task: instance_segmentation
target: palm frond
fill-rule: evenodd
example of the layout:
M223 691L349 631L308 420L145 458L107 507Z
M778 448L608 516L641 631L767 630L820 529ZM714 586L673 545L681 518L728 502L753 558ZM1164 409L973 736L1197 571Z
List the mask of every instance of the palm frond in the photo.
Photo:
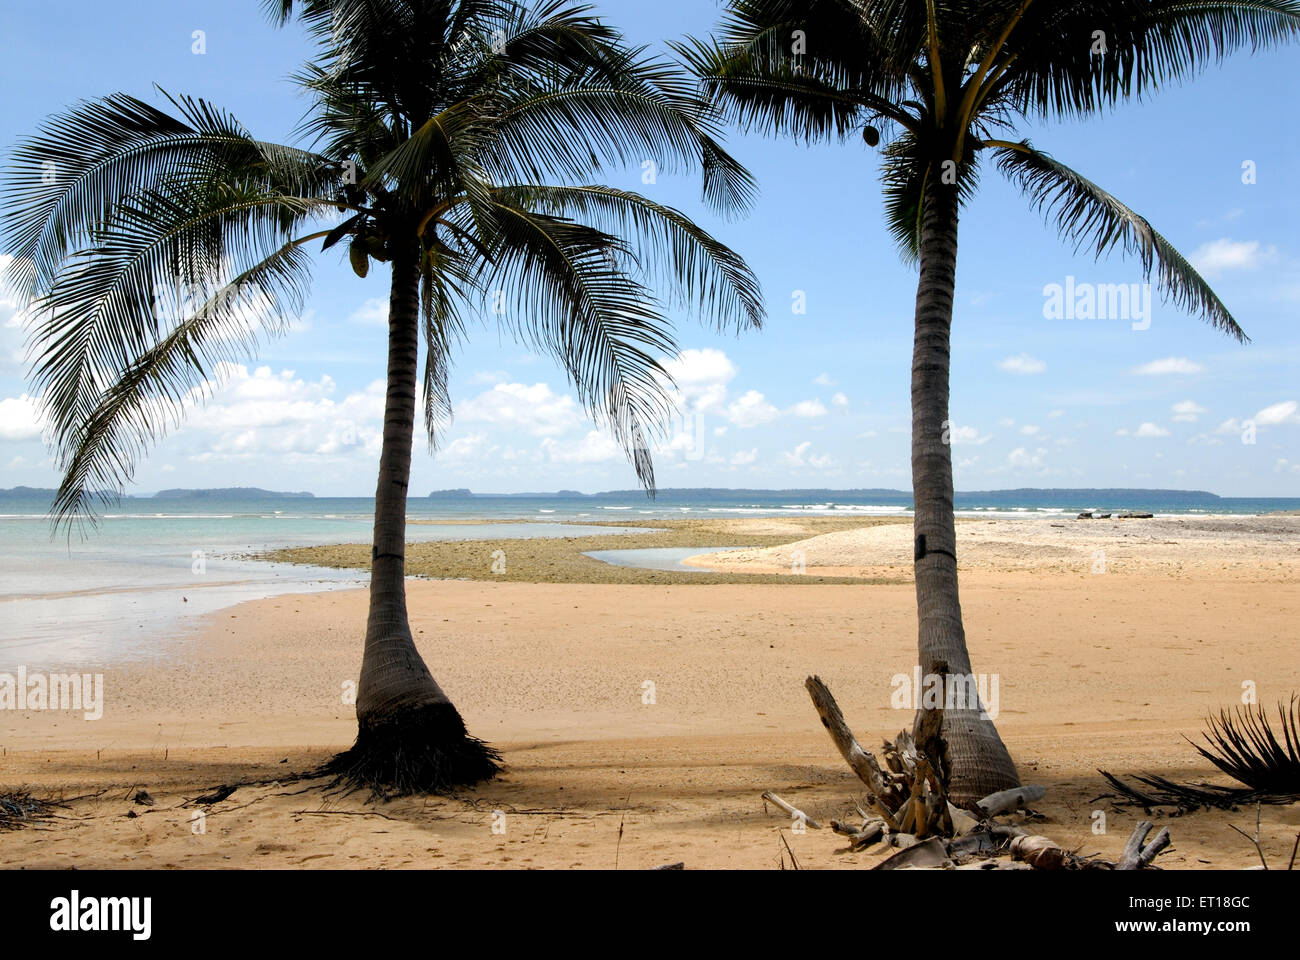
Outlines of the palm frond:
M513 306L498 318L515 336L552 355L561 363L581 402L598 424L610 430L626 452L640 482L653 492L654 473L650 450L672 411L671 378L657 358L677 353L670 322L659 311L651 293L619 267L618 258L630 254L625 245L609 234L568 220L538 214L501 203L498 213L499 230L481 284L484 290L513 292Z
M180 318L173 326L127 361L110 382L103 382L91 406L61 432L60 466L64 474L52 508L54 518L71 526L93 516L95 507L111 505L133 475L135 464L202 393L219 385L224 364L251 357L260 338L281 333L288 314L300 311L310 260L299 244L287 244L274 254L236 274Z
M1262 793L1299 795L1300 791L1300 694L1293 694L1289 706L1279 702L1277 709L1281 741L1274 730L1266 709L1258 703L1237 708L1231 713L1226 710L1206 719L1210 730L1203 735L1208 747L1193 743L1194 748L1223 772L1244 785Z
M685 308L699 307L713 317L718 328L760 328L766 315L759 282L742 258L676 209L661 205L639 194L605 186L522 186L498 191L510 205L520 207L531 205L554 216L569 216L608 233L628 238L636 262L647 267L647 282L656 289L670 291L678 304Z
M1242 343L1249 339L1205 280L1179 252L1142 217L1112 195L1068 167L1023 141L1013 144L998 143L993 146L1001 170L1026 193L1035 209L1040 210L1048 220L1054 220L1059 232L1079 249L1089 245L1097 258L1117 249L1127 254L1137 253L1144 276L1150 278L1154 274L1159 289L1180 308L1204 318L1208 323Z

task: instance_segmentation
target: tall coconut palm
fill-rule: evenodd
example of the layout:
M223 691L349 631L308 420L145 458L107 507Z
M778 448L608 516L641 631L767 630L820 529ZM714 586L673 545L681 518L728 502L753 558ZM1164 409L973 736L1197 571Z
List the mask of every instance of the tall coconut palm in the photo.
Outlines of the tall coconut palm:
M1014 134L1016 122L1096 114L1125 97L1139 97L1243 46L1257 47L1294 38L1300 25L1300 4L1286 0L1204 0L729 0L718 36L709 42L690 41L677 47L730 118L746 128L817 142L860 135L873 147L883 138L883 181L888 227L908 260L919 265L912 372L912 468L919 661L928 676L944 666L954 675L971 673L958 594L951 452L948 444L950 343L960 209L973 198L981 162L994 162L1076 247L1090 247L1098 257L1117 249L1135 255L1169 300L1240 341L1247 339L1233 317L1193 268L1146 220L1102 188ZM953 795L967 801L1018 783L1016 768L991 721L975 710L948 710L944 729L951 753Z
M243 357L298 310L308 283L309 243L343 250L361 278L381 263L389 278L387 391L375 509L369 611L357 697L358 739L327 767L347 781L397 793L481 782L498 771L498 754L473 736L413 645L404 589L405 508L419 396L431 447L450 413L448 379L453 350L475 314L493 319L529 345L557 356L587 410L625 446L641 482L653 488L650 442L665 421L671 385L658 360L676 351L667 306L699 307L722 327L756 327L764 314L757 282L742 260L682 213L636 193L588 183L606 167L633 164L702 172L705 198L721 211L744 208L754 187L748 173L721 148L695 82L678 67L632 47L585 8L553 0L530 6L511 0L272 0L267 11L282 25L297 16L318 48L296 77L313 101L301 130L309 146L287 146L256 139L231 116L199 98L169 97L172 113L118 92L53 118L12 153L3 208L5 249L13 255L10 280L32 305L33 374L64 475L54 510L60 521L82 520L127 484L141 452L237 358Z

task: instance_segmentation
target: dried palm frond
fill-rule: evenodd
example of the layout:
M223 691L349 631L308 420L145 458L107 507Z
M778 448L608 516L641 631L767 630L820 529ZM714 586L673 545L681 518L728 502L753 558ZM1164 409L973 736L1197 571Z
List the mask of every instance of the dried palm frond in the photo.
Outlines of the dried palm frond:
M1104 770L1099 772L1126 799L1146 807L1168 805L1183 808L1210 806L1225 809L1248 803L1286 804L1300 801L1300 695L1293 693L1289 705L1279 702L1280 741L1263 706L1249 705L1207 717L1209 731L1203 734L1207 746L1188 741L1203 756L1243 786L1225 786L1206 783L1179 784L1157 775L1133 775L1146 790L1125 782Z
M1193 743L1196 750L1232 778L1261 793L1276 795L1300 793L1300 694L1292 694L1289 706L1279 702L1277 706L1282 738L1280 743L1263 706L1257 705L1236 708L1232 713L1222 710L1217 718L1208 717L1209 731L1203 735L1209 747Z

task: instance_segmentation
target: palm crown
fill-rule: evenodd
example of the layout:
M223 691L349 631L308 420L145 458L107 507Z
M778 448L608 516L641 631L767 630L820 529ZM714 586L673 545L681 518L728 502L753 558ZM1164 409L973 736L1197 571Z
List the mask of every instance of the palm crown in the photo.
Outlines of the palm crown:
M1244 45L1260 46L1295 36L1300 29L1300 4L1286 0L1249 0L1190 3L1178 0L732 0L716 41L691 41L679 46L729 117L747 127L811 140L843 138L860 131L872 145L885 133L883 169L888 227L908 259L918 256L925 196L938 180L955 185L963 202L974 194L981 160L986 154L1077 247L1090 247L1098 257L1117 249L1138 255L1144 271L1173 302L1241 341L1245 333L1199 274L1146 220L1108 192L1024 140L1010 139L1016 121L1097 113L1123 98L1138 97Z
M64 475L54 510L64 520L81 516L125 485L142 451L220 371L221 361L244 356L301 308L309 279L309 242L346 245L353 270L365 277L372 260L418 269L425 359L423 395L430 444L449 413L448 378L452 348L487 300L508 330L558 357L588 410L623 442L643 483L654 484L648 442L664 421L671 385L657 358L675 349L667 307L698 303L723 327L759 325L763 312L757 281L739 257L680 212L632 192L586 182L608 166L650 161L663 171L701 169L705 198L719 211L741 210L751 198L753 181L716 141L708 104L672 66L628 45L586 9L554 0L530 9L512 0L310 0L296 9L318 48L296 77L315 101L300 129L312 139L309 149L258 140L230 115L199 99L170 95L171 113L121 93L85 103L47 123L13 152L3 209L5 242L14 255L8 280L31 305L34 378ZM292 2L273 0L267 10L283 24L295 10Z

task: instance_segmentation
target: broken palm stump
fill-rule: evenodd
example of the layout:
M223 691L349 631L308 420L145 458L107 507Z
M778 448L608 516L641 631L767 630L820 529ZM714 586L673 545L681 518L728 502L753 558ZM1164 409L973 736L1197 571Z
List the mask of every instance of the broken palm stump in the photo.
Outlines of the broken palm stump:
M1145 869L1169 842L1167 829L1144 849L1140 844L1152 828L1150 823L1140 823L1119 864L1066 851L1050 839L997 819L1046 796L1045 787L1028 785L1000 791L962 809L949 802L947 787L951 771L946 740L941 736L943 707L918 710L911 732L903 730L891 741L883 741L884 766L858 743L828 687L816 676L809 676L804 683L823 724L843 758L869 791L859 807L860 826L831 819L831 829L850 839L849 851L863 850L880 843L900 849L873 869ZM946 665L939 664L936 672L946 675Z

